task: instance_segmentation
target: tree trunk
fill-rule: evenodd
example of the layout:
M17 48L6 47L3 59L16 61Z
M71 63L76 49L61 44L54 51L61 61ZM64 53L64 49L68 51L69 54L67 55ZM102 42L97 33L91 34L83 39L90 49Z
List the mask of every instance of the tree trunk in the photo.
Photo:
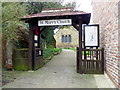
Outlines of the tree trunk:
M2 38L2 66L3 68L6 64L6 56L7 58L6 51L6 40L3 40Z

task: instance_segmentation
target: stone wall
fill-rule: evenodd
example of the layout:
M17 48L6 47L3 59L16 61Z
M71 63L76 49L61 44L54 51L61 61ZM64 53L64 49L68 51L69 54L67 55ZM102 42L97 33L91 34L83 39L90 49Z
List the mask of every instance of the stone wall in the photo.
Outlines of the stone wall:
M78 31L76 30L71 26L72 27L61 29L54 35L56 42L56 47L59 48L73 48L78 47L79 44L78 43L79 38L78 40L79 35L78 37ZM72 39L71 37L71 42L69 43L65 43L61 42L62 40L61 41L62 35L71 35Z
M119 77L120 79L120 74L119 69L120 69L119 65L120 55L120 43L118 42L118 38L120 38L120 36L118 26L118 2L114 2L117 0L112 0L112 2L101 2L101 0L97 0L97 2L94 0L93 0L92 4L93 8L93 13L92 17L93 19L93 23L100 24L100 46L104 48L105 50L105 70L110 78L118 88L118 85L120 88L120 82Z

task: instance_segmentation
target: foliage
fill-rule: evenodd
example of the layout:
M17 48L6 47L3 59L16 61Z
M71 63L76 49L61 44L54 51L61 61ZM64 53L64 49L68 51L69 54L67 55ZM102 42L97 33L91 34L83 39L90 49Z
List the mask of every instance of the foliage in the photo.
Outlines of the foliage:
M26 5L27 9L27 12L28 14L39 13L43 10L42 9L56 8L70 7L75 7L76 6L76 2L70 2L64 5L63 6L62 1L58 1L60 2L28 2L23 4Z
M66 7L76 7L76 2L69 2L64 5Z
M23 4L27 7L27 10L26 10L28 14L39 13L41 12L43 6L42 2L28 2Z
M92 54L88 51L85 51L86 55L90 55ZM84 51L82 51L82 55L84 55Z
M48 49L44 49L43 54L43 59L47 59L49 57L55 55L53 54L57 54L61 52L61 49L57 48L46 48Z
M76 48L60 48L63 49L67 49L71 50L76 51Z
M21 26L22 26L23 29L24 27L24 30L27 30L26 26L24 25L22 21L20 21L20 18L25 15L26 15L26 8L23 4L22 6L19 2L3 2L2 5L2 32L4 37L6 37L6 39L15 40L15 41L18 40L19 36L20 35L17 35L19 31L18 27Z
M27 6L27 10L28 14L39 13L43 10L42 9L55 8L62 8L63 7L60 2L29 2L24 4Z
M44 34L44 42L46 42L46 46L48 47L52 45L53 46L55 46L55 40L53 36L54 34L54 30L53 32L54 28L55 27L46 27L46 28L42 33L43 36Z
M76 51L76 48L68 48L71 50Z
M53 48L53 53L55 54L61 52L62 49L58 48Z

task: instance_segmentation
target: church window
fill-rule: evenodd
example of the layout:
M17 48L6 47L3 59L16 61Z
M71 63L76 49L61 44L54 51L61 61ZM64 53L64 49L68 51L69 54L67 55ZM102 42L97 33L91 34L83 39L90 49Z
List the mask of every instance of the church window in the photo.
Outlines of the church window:
M68 37L68 41L70 44L71 40L71 35L69 35Z
M67 34L65 37L65 43L67 43Z
M62 35L62 40L61 38L62 42L65 42L65 37L66 36Z
M61 40L62 43L71 43L72 42L72 38L71 35L62 35Z

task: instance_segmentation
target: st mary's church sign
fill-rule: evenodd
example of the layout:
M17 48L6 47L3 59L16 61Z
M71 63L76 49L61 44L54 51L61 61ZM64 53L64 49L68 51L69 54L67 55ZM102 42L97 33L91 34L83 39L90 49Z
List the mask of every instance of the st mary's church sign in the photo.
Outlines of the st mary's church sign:
M38 26L49 26L62 25L71 25L72 24L72 20L70 19L56 19L52 20L39 20L38 22Z

